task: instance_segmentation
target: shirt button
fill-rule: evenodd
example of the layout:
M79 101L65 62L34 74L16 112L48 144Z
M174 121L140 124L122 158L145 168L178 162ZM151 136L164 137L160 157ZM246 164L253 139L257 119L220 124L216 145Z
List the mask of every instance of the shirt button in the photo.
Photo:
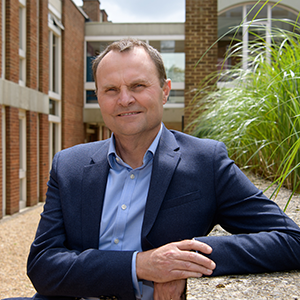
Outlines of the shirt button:
M117 244L119 243L119 239L117 237L115 240L114 238L114 243Z
M124 204L121 206L122 210L124 210L128 207Z
M121 160L117 157L116 156L116 161L119 162Z
M134 173L133 175L132 173L130 176L131 179L134 179L135 177Z

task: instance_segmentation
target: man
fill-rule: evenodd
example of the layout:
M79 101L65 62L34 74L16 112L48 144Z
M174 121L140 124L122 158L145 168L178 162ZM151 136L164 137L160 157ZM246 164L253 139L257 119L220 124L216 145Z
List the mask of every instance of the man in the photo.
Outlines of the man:
M300 228L281 211L275 203L264 196L244 175L228 157L225 146L217 141L199 139L174 131L168 131L162 123L163 106L167 101L172 84L167 79L160 54L144 42L127 39L112 44L95 59L93 68L98 100L104 121L113 134L111 139L77 146L62 151L55 156L50 174L46 202L28 260L28 274L38 292L35 299L68 299L72 298L97 299L105 297L112 299L184 299L185 280L189 277L288 270L300 268ZM217 223L234 235L221 237L206 236Z

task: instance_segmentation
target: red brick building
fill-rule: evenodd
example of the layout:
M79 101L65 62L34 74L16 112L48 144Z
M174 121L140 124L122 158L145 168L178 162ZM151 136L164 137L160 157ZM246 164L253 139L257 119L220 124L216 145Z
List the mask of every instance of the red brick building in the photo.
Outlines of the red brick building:
M273 14L277 19L282 18L296 19L300 9L300 0L283 0L275 8L272 1L263 7L263 2L252 11L253 1L247 0L220 1L216 0L186 0L186 23L166 23L114 24L108 21L108 15L100 8L100 0L83 0L82 8L76 6L72 0L0 0L0 144L0 218L17 212L27 206L31 206L44 201L52 158L57 151L81 143L108 138L110 134L103 121L94 92L95 87L91 74L90 61L109 43L119 38L131 36L145 40L163 53L168 74L172 80L172 90L168 102L165 106L163 121L168 128L183 130L190 115L189 105L195 89L204 77L217 69L218 63L223 61L225 52L232 37L224 35L228 28L240 24L251 11L250 17L260 10L259 17L268 18ZM223 37L203 57L200 63L194 68L199 59L206 51L221 36ZM241 38L248 36L244 33L239 32Z
M27 206L32 206L44 200L52 157L58 150L84 142L83 105L83 91L84 41L84 31L85 21L89 17L70 0L0 0L0 106L1 110L0 125L0 140L1 146L0 155L0 218L5 215L12 214Z

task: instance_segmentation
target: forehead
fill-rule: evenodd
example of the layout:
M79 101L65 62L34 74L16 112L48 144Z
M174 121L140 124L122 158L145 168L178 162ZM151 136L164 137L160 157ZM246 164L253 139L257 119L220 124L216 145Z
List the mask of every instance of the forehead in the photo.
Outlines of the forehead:
M146 50L142 47L138 46L121 52L116 50L112 50L106 54L100 62L98 66L97 73L103 73L100 71L105 71L106 73L112 71L116 68L120 70L123 68L134 68L138 71L139 70L156 71L158 76L158 72L155 64Z

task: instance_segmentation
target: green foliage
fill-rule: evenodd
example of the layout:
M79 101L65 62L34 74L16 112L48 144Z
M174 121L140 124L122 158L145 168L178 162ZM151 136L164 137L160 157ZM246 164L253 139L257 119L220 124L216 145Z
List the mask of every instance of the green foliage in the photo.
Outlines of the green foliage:
M299 34L295 33L299 28L294 24L295 32L291 32L279 29L273 29L269 34L271 38L271 45L267 44L266 39L262 37L259 30L265 31L265 27L256 26L254 21L248 27L256 37L249 46L248 52L247 71L239 64L229 70L223 70L219 73L213 74L202 83L192 104L194 112L192 116L193 121L189 125L195 136L215 139L224 142L228 149L229 154L242 169L249 169L256 173L279 183L276 192L277 192L283 184L294 191L299 190L300 178L300 41ZM231 48L227 58L239 59L243 48L242 42L238 42ZM222 79L228 81L224 87L218 88L216 83L212 89L210 83Z

